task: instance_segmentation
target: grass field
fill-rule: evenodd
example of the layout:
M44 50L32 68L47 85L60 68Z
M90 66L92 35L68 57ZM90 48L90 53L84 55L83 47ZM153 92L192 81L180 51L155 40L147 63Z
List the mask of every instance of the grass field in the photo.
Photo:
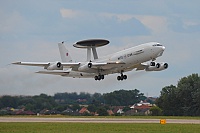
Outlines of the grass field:
M159 124L128 124L122 123L124 124L106 123L8 123L4 122L6 123L0 123L0 132L3 133L26 133L24 132L33 133L37 132L42 133L63 133L61 132L68 133L123 133L128 132L128 133L132 132L137 133L199 133L200 131L200 125L198 124L167 124L163 125Z

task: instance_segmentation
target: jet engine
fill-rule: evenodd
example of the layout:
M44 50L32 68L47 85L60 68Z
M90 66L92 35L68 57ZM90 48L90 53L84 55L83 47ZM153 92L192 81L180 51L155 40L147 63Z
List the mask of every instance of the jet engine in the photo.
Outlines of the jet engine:
M156 65L151 65L155 63L153 63L152 63L144 70L149 71L159 71L164 70L168 68L168 63L156 63L154 64Z
M50 70L63 70L63 66L62 66L61 62L56 62L54 63L49 63L49 66L45 69Z
M164 70L168 68L168 63L160 63L160 67L154 70L155 71L159 71Z
M83 71L83 72L88 70L92 67L92 63L90 62L85 64L84 64L79 67L78 69L79 71Z

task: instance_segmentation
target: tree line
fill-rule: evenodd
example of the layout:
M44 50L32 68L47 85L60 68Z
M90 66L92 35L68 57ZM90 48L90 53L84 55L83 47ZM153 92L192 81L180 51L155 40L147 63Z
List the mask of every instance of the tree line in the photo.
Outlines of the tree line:
M30 110L36 113L44 109L52 110L56 110L61 112L69 108L73 110L79 110L81 109L80 105L88 105L88 110L92 112L99 111L99 112L107 110L111 106L125 106L127 107L134 104L146 99L143 93L136 89L132 90L120 90L102 94L98 93L91 94L84 92L79 93L74 92L70 93L67 92L63 93L57 93L53 96L49 96L45 94L42 94L34 96L0 96L0 109L3 109L9 107L20 109L23 108L26 110ZM186 77L181 78L178 82L177 86L172 85L166 86L160 91L160 95L157 99L155 103L157 106L152 108L151 110L155 115L176 116L200 116L200 78L197 74L193 74ZM153 103L153 101L149 101L147 102Z
M93 111L99 107L106 106L104 105L111 106L119 106L119 105L123 106L127 106L135 103L140 101L141 100L145 99L145 98L144 94L139 92L140 91L136 89L134 90L121 90L103 94L97 93L92 94L83 92L79 93L79 94L75 92L69 93L68 92L64 93L57 93L53 96L49 96L45 94L42 94L34 96L2 96L0 99L0 109L8 107L17 108L25 108L25 110L30 110L36 112L38 112L44 109L53 110L63 111L67 108L69 108L73 110L78 110L81 108L80 105L90 105L88 106L91 111Z

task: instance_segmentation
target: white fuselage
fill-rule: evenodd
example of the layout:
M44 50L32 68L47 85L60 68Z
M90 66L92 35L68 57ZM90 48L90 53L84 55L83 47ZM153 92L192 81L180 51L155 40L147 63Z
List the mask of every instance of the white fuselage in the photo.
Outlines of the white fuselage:
M149 61L154 60L158 57L162 55L162 54L165 49L165 47L156 42L149 42L151 43L147 43L143 44L123 50L113 54L91 61L95 63L110 62L124 62L124 64L119 65L109 69L102 71L95 69L89 69L86 71L72 71L67 75L65 76L72 77L76 77L80 78L93 77L99 73L105 75L113 73L119 73L123 71L128 71L133 70L130 68L134 68L135 65ZM128 69L129 67L130 69L130 70Z

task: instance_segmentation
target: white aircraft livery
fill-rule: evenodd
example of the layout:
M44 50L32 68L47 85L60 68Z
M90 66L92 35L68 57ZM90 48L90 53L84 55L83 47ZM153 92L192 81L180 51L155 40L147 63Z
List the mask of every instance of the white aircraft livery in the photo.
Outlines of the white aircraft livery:
M102 46L107 45L110 41L103 39L88 39L90 40L85 40L77 42L73 46L77 48L83 48L87 49L87 61L81 62L73 62L71 57L63 42L58 44L59 49L61 58L61 61L49 62L17 62L11 63L17 65L38 66L43 67L47 70L35 72L37 73L57 75L76 78L93 78L96 80L103 80L105 75L117 73L121 74L116 79L120 81L127 79L127 75L124 74L125 72L130 71L135 69L136 71L140 70L151 71L159 71L164 70L168 68L168 63L162 62L155 62L156 58L161 57L165 49L164 46L157 42L151 42L143 44L120 51L116 53L112 54L99 58L97 53L96 48ZM92 53L93 53L93 59L91 59Z

